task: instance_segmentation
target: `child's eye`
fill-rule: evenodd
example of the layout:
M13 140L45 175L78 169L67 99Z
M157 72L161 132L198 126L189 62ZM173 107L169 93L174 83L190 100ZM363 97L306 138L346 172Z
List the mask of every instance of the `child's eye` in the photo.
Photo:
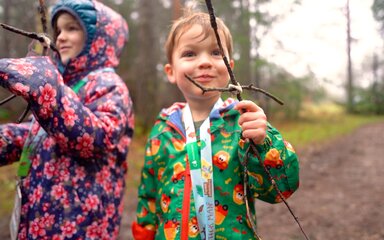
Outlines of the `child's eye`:
M76 27L69 27L69 31L75 31L76 29Z
M217 56L221 56L221 53L219 49L214 50L212 51L212 55Z
M186 51L182 53L182 57L191 57L195 56L195 53L192 51Z
M79 31L81 28L79 26L75 25L70 25L68 28L69 31Z

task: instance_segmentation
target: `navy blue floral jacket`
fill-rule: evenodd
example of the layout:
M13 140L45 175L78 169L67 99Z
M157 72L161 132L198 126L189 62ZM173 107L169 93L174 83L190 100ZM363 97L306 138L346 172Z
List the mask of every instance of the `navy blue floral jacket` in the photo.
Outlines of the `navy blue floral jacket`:
M86 45L81 53L64 67L59 61L44 57L30 57L18 59L0 59L0 85L15 94L22 97L30 104L33 121L20 124L5 124L0 126L0 166L11 164L19 160L28 135L33 136L34 143L29 158L31 166L28 174L21 183L22 200L21 217L18 235L19 239L115 239L118 235L123 207L122 199L124 191L127 168L126 158L133 131L134 122L132 104L127 87L120 77L113 71L108 71L104 68L116 68L119 63L119 58L128 36L128 27L124 19L111 9L96 1L84 0L61 0L53 9L52 16L54 20L60 11L68 11L82 23L87 35ZM72 89L75 84L86 77L87 82L76 94Z

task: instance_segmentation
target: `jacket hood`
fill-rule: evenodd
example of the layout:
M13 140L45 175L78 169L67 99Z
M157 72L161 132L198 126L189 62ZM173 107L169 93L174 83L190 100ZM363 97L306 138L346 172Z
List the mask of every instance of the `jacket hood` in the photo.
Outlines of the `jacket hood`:
M92 0L59 0L52 10L51 18L52 28L60 13L64 11L69 13L75 17L80 23L86 34L86 43L81 53L76 58L72 59L64 66L56 55L56 60L65 82L71 79L79 80L95 69L106 67L117 67L119 63L119 59L123 49L128 39L128 26L123 17L113 10L98 1Z

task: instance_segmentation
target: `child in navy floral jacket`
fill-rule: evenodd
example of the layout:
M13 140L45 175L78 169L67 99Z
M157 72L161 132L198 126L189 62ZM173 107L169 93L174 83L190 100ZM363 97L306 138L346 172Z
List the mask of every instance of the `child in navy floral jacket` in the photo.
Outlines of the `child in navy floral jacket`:
M15 94L24 98L30 105L33 116L31 122L19 124L5 124L0 126L0 166L20 161L18 173L20 180L18 186L20 209L15 208L11 223L13 235L19 239L115 239L118 235L123 207L122 199L124 191L127 168L126 159L133 132L133 118L132 103L126 85L114 71L119 63L119 57L127 40L128 27L124 19L111 9L96 1L86 0L60 0L52 9L52 24L55 34L55 43L60 53L53 62L47 57L30 57L18 59L0 59L0 85Z

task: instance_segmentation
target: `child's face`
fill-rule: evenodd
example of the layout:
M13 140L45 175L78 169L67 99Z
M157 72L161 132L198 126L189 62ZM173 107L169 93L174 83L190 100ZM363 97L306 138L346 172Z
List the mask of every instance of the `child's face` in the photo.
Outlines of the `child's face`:
M208 101L210 100L215 101L220 97L220 93L217 91L207 92L202 95L202 90L189 81L185 76L186 74L195 81L206 87L216 87L220 88L224 87L228 84L229 78L228 72L219 50L215 36L212 34L206 38L203 33L203 29L199 24L194 24L180 35L176 36L178 39L173 50L172 57L172 63L166 64L164 69L170 82L177 85L182 92L187 102L195 101L197 103L202 101L200 100ZM222 35L221 37L223 46L227 46ZM225 54L228 58L228 50L224 47ZM233 68L233 60L230 61L231 68Z
M71 59L76 57L82 50L84 46L85 42L85 34L82 28L78 22L73 16L68 13L63 12L65 13L61 13L57 19L56 30L57 31L56 46L60 52L61 58L62 63L65 64Z

